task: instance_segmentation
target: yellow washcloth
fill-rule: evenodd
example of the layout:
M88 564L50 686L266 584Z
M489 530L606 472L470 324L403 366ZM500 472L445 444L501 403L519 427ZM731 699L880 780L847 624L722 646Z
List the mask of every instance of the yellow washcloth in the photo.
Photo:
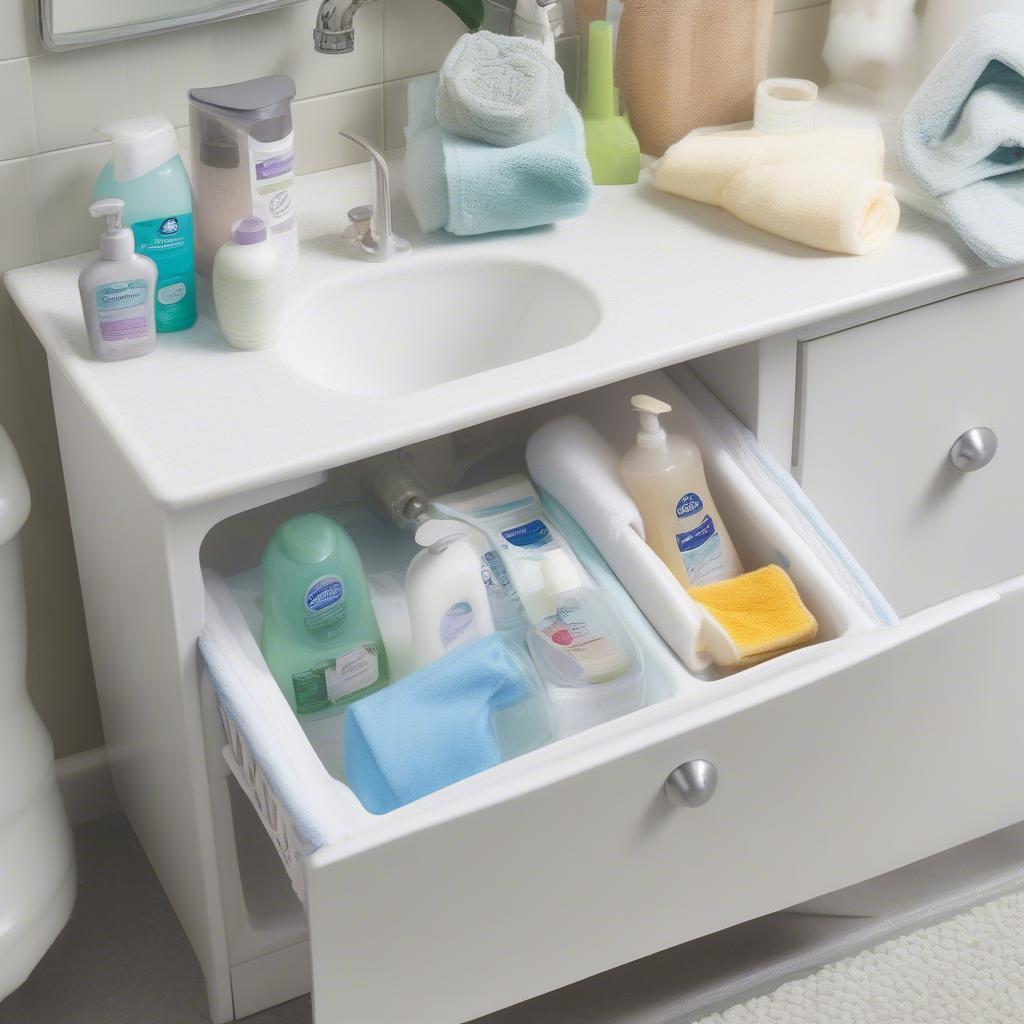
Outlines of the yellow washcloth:
M795 586L786 572L778 566L769 566L717 583L689 588L688 593L692 599L702 605L727 635L736 655L735 664L748 664L771 657L814 640L818 631L817 621L803 603Z

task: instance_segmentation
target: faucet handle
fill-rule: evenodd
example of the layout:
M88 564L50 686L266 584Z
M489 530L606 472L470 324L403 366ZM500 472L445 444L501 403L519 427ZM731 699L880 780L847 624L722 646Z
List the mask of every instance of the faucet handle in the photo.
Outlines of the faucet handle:
M374 211L373 207L369 205L363 205L348 210L348 216L349 220L362 237L371 234Z
M408 242L393 232L392 221L390 172L382 152L366 139L355 133L340 129L338 134L363 148L370 156L373 187L373 198L372 205L359 206L349 211L349 218L357 232L364 256L375 260L385 260L397 254L408 252L411 248Z

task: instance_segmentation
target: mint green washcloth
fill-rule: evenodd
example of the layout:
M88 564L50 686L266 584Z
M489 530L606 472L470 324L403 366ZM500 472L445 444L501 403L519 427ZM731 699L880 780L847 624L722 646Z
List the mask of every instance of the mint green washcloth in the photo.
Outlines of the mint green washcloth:
M438 77L435 73L409 82L406 170L406 193L422 230L429 232L442 227L455 235L471 235L535 227L581 215L589 206L593 193L589 164L586 159L582 120L574 105L567 98L563 117L553 133L518 146L498 147L453 135L440 128L436 119Z

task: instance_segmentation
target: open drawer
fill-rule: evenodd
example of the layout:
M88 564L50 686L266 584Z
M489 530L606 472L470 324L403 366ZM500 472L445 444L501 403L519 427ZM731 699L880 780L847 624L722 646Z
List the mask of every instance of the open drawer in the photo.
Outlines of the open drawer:
M760 500L735 461L705 450L709 481L747 567L782 558L822 627L820 642L732 675L693 674L670 658L661 664L649 707L499 766L381 817L372 816L320 765L268 673L261 678L255 642L234 666L241 684L259 691L260 713L294 753L293 771L267 776L234 716L226 714L228 764L271 833L309 917L316 1019L357 1024L456 1024L665 948L879 874L1024 818L1024 773L1020 768L1020 722L1024 720L1024 690L1013 667L1024 584L967 595L891 626L881 627L823 566L810 545ZM593 416L634 391L672 385L665 376L654 375L516 417L506 436L520 439L552 416L579 408ZM720 782L712 800L698 809L672 804L664 784L677 767L700 758L716 765ZM309 804L309 783L332 828L318 833L288 811ZM216 615L234 613L226 600Z

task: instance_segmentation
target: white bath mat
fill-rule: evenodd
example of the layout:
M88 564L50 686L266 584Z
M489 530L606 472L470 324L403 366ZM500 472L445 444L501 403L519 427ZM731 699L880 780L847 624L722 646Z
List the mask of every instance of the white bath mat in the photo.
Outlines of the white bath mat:
M1024 893L1017 892L978 907L942 923L912 933L823 968L805 978L785 984L771 994L754 999L703 1019L699 1024L1021 1024L1024 1020Z

